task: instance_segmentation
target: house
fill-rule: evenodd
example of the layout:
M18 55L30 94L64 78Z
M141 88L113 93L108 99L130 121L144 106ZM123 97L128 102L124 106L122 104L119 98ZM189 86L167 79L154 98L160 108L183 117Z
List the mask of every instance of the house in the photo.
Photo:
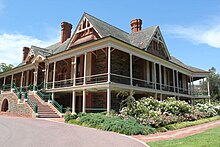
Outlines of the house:
M134 92L137 99L143 97L151 96L161 100L170 97L175 97L178 99L193 102L194 99L201 98L210 98L208 83L206 89L194 89L197 80L207 80L209 73L208 71L203 70L186 65L171 55L170 54L158 25L142 29L142 19L135 19L130 22L131 28L131 32L126 32L99 19L86 13L84 13L73 33L71 34L72 26L69 22L61 22L61 41L45 48L34 46L23 48L23 54L22 63L8 72L0 73L0 84L2 91L0 97L0 107L6 108L5 104L11 102L5 102L3 107L4 97L17 97L18 103L26 102L33 110L38 107L39 112L43 106L50 106L44 109L51 109L55 112L62 112L63 109L70 107L73 113L84 112L92 112L109 111L112 109L117 111L119 108L120 99L115 97L119 91Z

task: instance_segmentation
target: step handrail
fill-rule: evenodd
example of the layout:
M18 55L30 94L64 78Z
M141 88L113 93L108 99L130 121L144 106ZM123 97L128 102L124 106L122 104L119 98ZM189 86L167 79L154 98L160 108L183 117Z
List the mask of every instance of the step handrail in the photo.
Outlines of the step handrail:
M13 92L17 95L18 99L21 99L22 95L22 94L18 89L15 83L13 82L12 84Z
M37 91L38 96L43 100L44 103L46 98L49 100L51 99L51 95L50 94L46 94L42 93L39 89L39 87L43 85L43 90L45 85L44 82L41 83L41 84L34 86L34 90Z
M27 98L27 102L36 114L37 112L38 114L38 108L37 104L34 103L28 96L27 92L25 92L24 97L26 100Z
M61 105L53 99L52 102L53 106L61 113L62 113L63 106Z
M51 100L51 95L49 94L44 94L39 90L38 89L36 90L39 97L45 102L45 99L48 98L48 100Z

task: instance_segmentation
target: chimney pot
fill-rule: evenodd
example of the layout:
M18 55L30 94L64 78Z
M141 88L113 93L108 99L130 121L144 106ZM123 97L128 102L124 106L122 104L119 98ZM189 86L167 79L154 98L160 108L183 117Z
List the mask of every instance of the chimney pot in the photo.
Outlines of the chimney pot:
M71 34L72 24L71 24L67 22L62 22L61 25L61 43L65 42L69 37L70 39Z
M140 19L135 19L130 22L132 32L136 32L141 31L142 25L142 20Z

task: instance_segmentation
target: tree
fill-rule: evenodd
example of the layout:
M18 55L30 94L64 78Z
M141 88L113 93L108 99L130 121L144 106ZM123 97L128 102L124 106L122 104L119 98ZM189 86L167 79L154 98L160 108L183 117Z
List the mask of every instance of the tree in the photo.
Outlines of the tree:
M219 101L220 95L220 77L219 73L217 73L215 68L213 67L210 69L209 70L210 73L209 78L210 92L212 100L213 99L218 99Z
M0 72L5 72L10 70L13 69L14 66L11 64L1 63L0 66Z

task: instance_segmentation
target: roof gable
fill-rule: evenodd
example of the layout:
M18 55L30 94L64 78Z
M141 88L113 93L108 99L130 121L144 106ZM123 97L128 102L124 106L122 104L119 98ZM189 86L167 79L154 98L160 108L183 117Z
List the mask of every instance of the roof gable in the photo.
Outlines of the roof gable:
M130 43L131 44L144 50L150 43L152 37L154 33L157 28L157 26L152 26L140 31L131 33L129 37Z
M157 26L152 35L145 49L147 51L155 55L168 60L171 60L171 57L169 53L168 49L164 40L161 32L159 26Z
M90 37L92 37L93 36L88 37L90 35L85 35L84 38L84 40L78 42L82 43L84 41L89 41L93 39L96 40L96 39L105 37L110 36L116 37L117 38L125 42L130 43L129 39L129 35L128 33L117 28L95 17L86 13L84 13L77 26L74 32L72 37L71 38L70 44L68 45L67 49L71 48L74 44L74 42L76 42L77 38L77 34L78 34L84 31L91 29L90 31L94 31L93 32L95 35L95 39ZM75 43L75 44L79 44L80 43Z

